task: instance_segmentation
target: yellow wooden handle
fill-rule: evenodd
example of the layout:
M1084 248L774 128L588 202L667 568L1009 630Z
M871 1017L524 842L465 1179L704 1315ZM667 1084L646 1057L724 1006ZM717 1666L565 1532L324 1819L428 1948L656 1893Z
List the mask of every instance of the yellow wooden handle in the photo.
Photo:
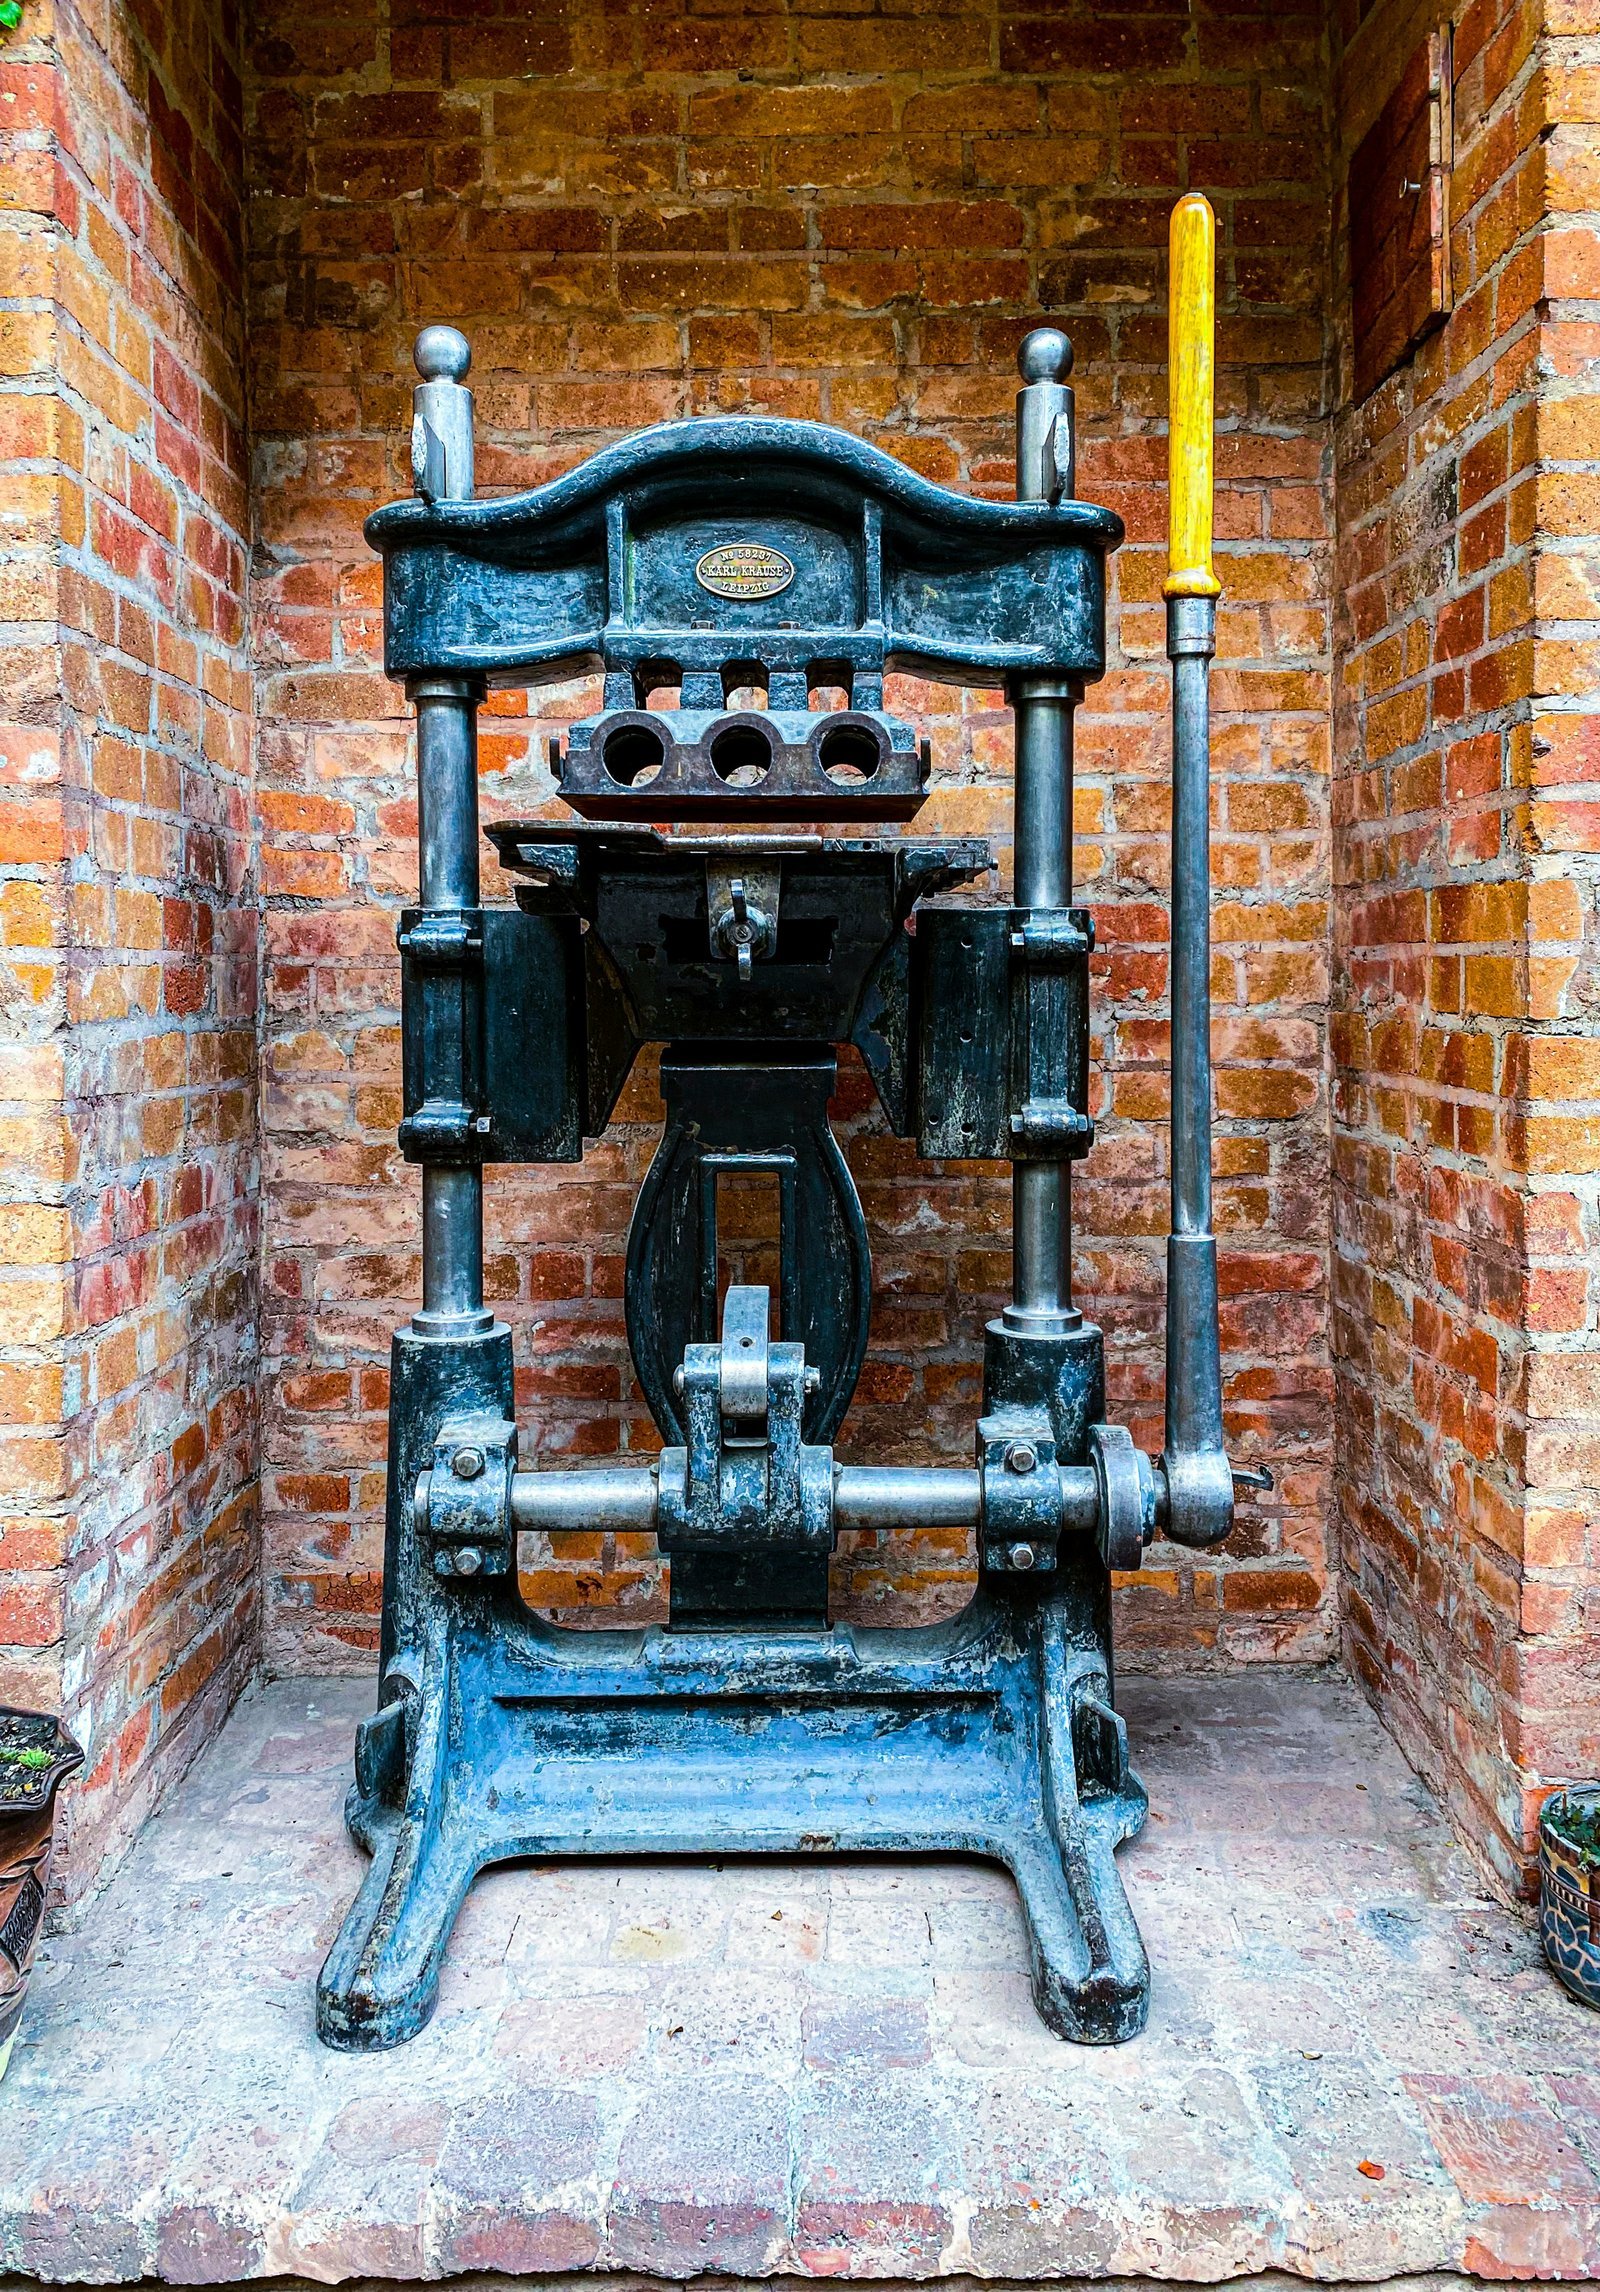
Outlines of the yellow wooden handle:
M1196 192L1180 198L1171 215L1169 287L1169 569L1163 592L1167 598L1186 596L1215 597L1221 592L1212 561L1215 328L1215 217L1207 200Z

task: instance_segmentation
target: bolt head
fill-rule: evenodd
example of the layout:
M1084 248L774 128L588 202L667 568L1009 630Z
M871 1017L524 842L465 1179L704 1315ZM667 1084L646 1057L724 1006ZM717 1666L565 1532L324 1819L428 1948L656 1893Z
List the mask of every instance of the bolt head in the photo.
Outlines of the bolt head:
M1017 1441L1007 1448L1004 1461L1008 1470L1019 1475L1031 1473L1037 1466L1037 1453L1031 1444Z
M454 1475L460 1479L470 1480L480 1476L485 1468L484 1452L478 1447L468 1445L455 1451L451 1459L451 1468Z
M417 371L425 381L446 380L459 383L464 381L471 365L471 346L466 336L457 329L448 325L434 324L423 328L416 338L413 354Z
M1034 1567L1036 1560L1035 1548L1030 1544L1018 1542L1010 1547L1007 1555L1009 1564L1012 1569L1019 1572L1028 1572Z
M463 1546L455 1553L455 1571L458 1575L470 1577L479 1572L483 1563L483 1555L476 1546Z
M1070 339L1058 329L1046 327L1032 330L1023 340L1017 355L1018 370L1025 383L1064 382L1072 370L1074 354Z

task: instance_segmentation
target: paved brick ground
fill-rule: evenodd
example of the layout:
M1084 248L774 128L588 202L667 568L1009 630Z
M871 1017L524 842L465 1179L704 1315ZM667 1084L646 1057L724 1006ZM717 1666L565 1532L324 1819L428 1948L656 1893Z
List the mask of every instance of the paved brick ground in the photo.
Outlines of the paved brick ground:
M482 1880L463 1914L434 2025L402 2052L367 2060L322 2052L310 2029L313 1975L358 1876L338 1813L361 1684L296 1682L253 1694L144 1836L114 1885L47 1947L8 2085L0 2171L0 2265L58 2279L411 2276L478 2270L907 2276L1221 2278L1271 2269L1354 2280L1460 2267L1491 2277L1600 2271L1600 2024L1552 1984L1526 1926L1484 1897L1423 1789L1351 1689L1319 1677L1132 1681L1124 1698L1157 1814L1123 1862L1157 1969L1150 2032L1116 2052L1065 2047L1032 2016L1015 1902L1000 1875L956 1864L523 1867Z

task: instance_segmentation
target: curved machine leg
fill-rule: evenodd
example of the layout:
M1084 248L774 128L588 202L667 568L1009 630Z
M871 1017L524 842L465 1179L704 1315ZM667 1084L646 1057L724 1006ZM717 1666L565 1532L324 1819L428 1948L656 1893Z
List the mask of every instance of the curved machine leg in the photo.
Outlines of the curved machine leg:
M372 1854L372 1863L318 1979L317 2020L322 2042L341 2050L378 2050L399 2044L424 2027L435 2006L442 1962L458 1912L478 1863L448 1836L443 1787L446 1692L437 1680L429 1694L392 1701L365 1724L358 1752L358 1778L347 1799L346 1818L352 1834ZM385 1801L398 1769L403 1769L403 1805L397 1810Z
M1083 2044L1117 2044L1137 2034L1146 2026L1149 1998L1149 1964L1111 1856L1111 1845L1096 1835L1095 1825L1083 1824L1077 1836L1063 1838L1056 1854L1046 1844L1013 1867L1028 1933L1033 1996L1042 2021L1059 2036Z
M1028 1927L1035 1999L1042 2018L1057 2034L1085 2043L1118 2043L1143 2029L1149 2009L1149 1971L1146 1953L1114 1861L1114 1848L1142 1828L1148 1802L1128 1766L1125 1729L1111 1706L1106 1675L1065 1642L1062 1607L1052 1601L1039 1613L1039 1748L1045 1837L1013 1867Z

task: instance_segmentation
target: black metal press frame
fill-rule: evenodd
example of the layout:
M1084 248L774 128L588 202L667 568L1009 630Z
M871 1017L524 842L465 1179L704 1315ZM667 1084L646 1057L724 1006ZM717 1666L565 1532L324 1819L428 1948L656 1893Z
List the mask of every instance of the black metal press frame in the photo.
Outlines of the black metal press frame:
M417 708L421 885L403 921L406 1154L423 1167L423 1303L394 1340L380 1706L360 1730L348 1818L372 1865L320 1978L319 2032L338 2047L394 2045L427 2019L456 1909L479 1868L513 1856L968 1851L1005 1862L1019 1883L1041 2014L1063 2036L1108 2043L1143 2025L1149 1969L1112 1857L1146 1813L1111 1690L1110 1575L1137 1566L1152 1534L1208 1546L1230 1529L1234 1481L1223 1449L1210 1186L1206 684L1215 606L1186 598L1175 613L1174 1231L1169 1254L1167 1447L1150 1460L1105 1416L1103 1338L1072 1301L1071 1164L1087 1150L1089 915L1072 905L1072 720L1085 685L1104 671L1105 568L1118 520L1075 496L1069 344L1046 328L1022 346L1015 504L950 495L845 434L802 423L719 418L648 431L529 495L475 501L466 341L440 327L418 339L413 501L378 512L367 531L385 558L386 660ZM580 1160L648 1041L661 1041L668 1124L629 1238L627 1326L642 1386L667 1444L658 1461L580 1471L518 1469L510 1333L483 1305L483 1163ZM891 1126L925 1153L1013 1162L1013 1297L989 1330L971 1466L843 1466L831 1451L865 1351L871 1263L859 1202L826 1120L837 1044L858 1046ZM800 832L795 819L903 820L921 799L927 757L882 704L885 668L1006 686L1016 718L1014 889L1009 904L942 898L989 867L982 844ZM488 682L541 683L599 666L606 706L557 757L563 794L589 824L504 823L491 830L519 906L482 907L474 720ZM827 1562L841 1529L971 1528L980 1581L964 1614L936 1627L859 1631L827 1620ZM517 1591L518 1535L653 1531L671 1562L670 1624L642 1631L561 1630L534 1617ZM783 1203L777 1329L764 1288L731 1287L715 1329L715 1185L728 1168L773 1174ZM739 828L664 837L644 823L698 820L714 805ZM846 685L843 712L809 705L819 682ZM732 704L759 677L765 709Z

